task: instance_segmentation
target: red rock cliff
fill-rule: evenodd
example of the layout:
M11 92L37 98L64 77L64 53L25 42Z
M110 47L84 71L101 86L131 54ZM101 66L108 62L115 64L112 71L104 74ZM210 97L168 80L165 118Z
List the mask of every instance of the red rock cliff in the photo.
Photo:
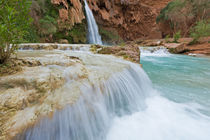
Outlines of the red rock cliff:
M98 24L106 28L109 28L113 30L116 30L119 34L124 40L134 40L138 38L161 38L161 32L160 32L157 24L156 23L156 18L158 15L161 9L165 7L170 0L87 0L96 18Z

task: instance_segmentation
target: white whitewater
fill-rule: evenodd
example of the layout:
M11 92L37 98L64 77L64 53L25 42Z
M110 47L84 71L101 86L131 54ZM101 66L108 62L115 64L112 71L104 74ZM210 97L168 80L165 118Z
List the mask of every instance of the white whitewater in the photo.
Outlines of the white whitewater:
M130 68L128 68L121 72L116 74L111 77L106 81L93 85L87 81L87 83L83 84L80 88L82 94L80 98L74 105L66 107L63 111L57 111L52 119L47 118L41 121L37 126L32 129L26 130L27 131L16 139L23 140L105 140L109 129L115 116L121 116L128 115L137 111L146 109L145 102L146 97L149 97L152 92L151 83L144 71L138 65L127 63L130 64ZM71 81L65 85L70 87ZM72 89L66 88L67 92Z
M141 53L141 57L148 56L153 56L162 57L166 57L170 56L170 54L166 48L164 47L140 47Z
M80 89L82 93L81 97L75 104L55 113L52 119L46 118L41 121L38 125L33 128L26 130L25 133L18 137L17 139L24 140L155 140L208 140L210 136L210 117L200 114L196 107L191 105L181 104L173 102L159 95L156 90L153 89L151 82L143 70L136 64L124 62L131 66L123 71L115 74L104 82L92 84L88 82L82 85ZM67 86L72 83L67 82Z
M99 33L98 27L92 12L91 9L90 9L88 4L86 0L84 0L85 4L85 8L86 14L88 25L88 40L90 44L97 44L102 45L102 42L101 37Z

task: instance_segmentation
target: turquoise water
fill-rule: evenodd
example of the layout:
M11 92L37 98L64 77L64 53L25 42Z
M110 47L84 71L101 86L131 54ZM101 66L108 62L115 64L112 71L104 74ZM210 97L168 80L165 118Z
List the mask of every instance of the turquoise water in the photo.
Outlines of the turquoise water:
M141 62L143 64L143 68L146 72L152 81L154 88L158 90L161 95L169 99L178 103L182 103L191 104L200 108L199 110L203 113L210 115L210 58L202 58L183 55L175 55L169 54L165 51L161 51L154 53L150 53L146 51L142 51Z
M103 88L88 82L81 86L81 97L75 104L55 113L52 119L43 119L40 124L33 128L28 130L20 136L19 140L65 140L69 139L78 140L210 140L210 59L206 58L199 58L181 55L173 55L168 53L165 49L147 48L147 50L142 50L141 61L144 70L141 69L138 64L134 64L126 61L116 61L130 66L129 68L115 75L105 82ZM66 84L66 91L70 90L72 84Z
M147 108L144 110L140 110L131 114L120 117L116 117L113 122L109 131L107 140L210 140L210 59L186 56L182 55L173 55L168 53L166 49L147 48L145 51L142 47L141 52L141 63L143 64L143 68L148 75L153 84L154 91L152 91L153 95L145 100Z

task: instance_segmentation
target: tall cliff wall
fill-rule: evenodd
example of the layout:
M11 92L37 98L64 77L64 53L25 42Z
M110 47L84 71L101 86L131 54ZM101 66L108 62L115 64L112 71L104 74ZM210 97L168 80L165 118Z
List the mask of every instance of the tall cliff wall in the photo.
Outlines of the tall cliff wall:
M151 0L98 0L88 0L89 4L89 5L93 11L97 21L103 28L111 30L116 30L119 34L124 40L133 40L139 38L161 38L161 32L160 32L157 24L156 23L156 18L159 14L160 10L165 7L170 0L155 0L157 1Z
M37 42L57 42L61 39L66 39L70 43L86 43L86 23L82 0L32 0L32 5L30 14L34 20L33 24L35 29L34 34L38 36Z
M157 1L149 0L144 1L142 0L87 0L89 5L92 10L97 22L99 25L99 29L102 36L103 41L119 43L122 39L126 41L133 40L140 38L161 38L161 33L157 24L156 23L156 18L159 14L160 10L165 7L170 0L155 0ZM32 0L32 4L31 15L34 20L34 34L37 34L39 41L37 42L57 42L61 39L66 39L70 43L86 43L86 35L87 29L85 17L84 5L83 0ZM33 35L31 38L34 39Z

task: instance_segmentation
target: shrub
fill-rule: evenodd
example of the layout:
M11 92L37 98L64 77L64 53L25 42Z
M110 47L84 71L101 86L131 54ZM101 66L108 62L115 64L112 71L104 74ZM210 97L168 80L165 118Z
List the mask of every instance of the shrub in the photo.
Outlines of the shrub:
M161 10L160 14L159 15L156 20L157 23L166 23L171 26L170 27L173 32L177 32L178 30L182 30L182 35L186 36L187 35L189 34L190 28L194 26L197 21L208 19L210 18L210 4L209 0L174 0L170 2L169 2L167 6Z
M173 40L174 43L178 43L178 41L181 37L181 31L179 31L175 33L173 37L174 41Z
M196 24L192 29L190 33L190 35L193 39L193 41L189 43L192 44L198 43L198 41L201 37L205 37L210 36L210 19L208 20L202 20L196 23Z
M175 0L171 2L169 2L167 6L161 10L160 15L157 17L156 22L158 23L162 21L168 20L172 20L169 18L174 18L170 16L177 14L181 14L179 13L181 8L183 8L184 4L185 3L181 0Z
M122 38L119 36L118 32L114 30L109 30L111 29L108 30L104 28L101 26L99 26L99 32L102 38L103 42L114 44L120 44L124 42Z
M170 39L170 35L167 35L165 38L165 42L167 43L171 42L168 40Z
M44 36L56 33L57 29L56 27L57 21L52 17L47 15L39 21L40 23L40 35L43 36Z
M11 56L12 52L13 54L17 48L17 44L24 41L24 36L27 32L31 22L32 21L29 15L29 13L31 2L27 0L0 0L0 64L1 64L5 63L7 59Z

